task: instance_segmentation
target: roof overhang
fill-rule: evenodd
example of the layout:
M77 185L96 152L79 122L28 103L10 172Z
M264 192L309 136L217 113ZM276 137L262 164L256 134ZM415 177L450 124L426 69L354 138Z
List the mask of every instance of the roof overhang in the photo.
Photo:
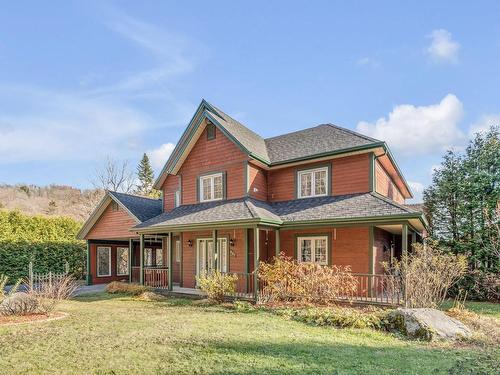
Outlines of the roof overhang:
M89 217L85 222L79 232L77 233L76 238L81 240L85 239L85 238L95 224L99 219L111 202L115 202L132 218L135 220L138 225L141 221L121 202L110 192L106 192L105 196L101 200L93 211Z

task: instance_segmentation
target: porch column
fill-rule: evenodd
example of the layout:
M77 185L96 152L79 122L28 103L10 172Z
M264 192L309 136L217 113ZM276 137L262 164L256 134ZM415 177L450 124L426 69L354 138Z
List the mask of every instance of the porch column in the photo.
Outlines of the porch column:
M172 232L169 232L168 235L167 257L168 267L168 290L171 291L173 290L173 260L172 251L174 244Z
M243 230L244 244L244 262L245 282L245 293L248 293L249 285L249 280L250 276L249 275L250 271L249 252L248 232L248 228L244 228Z
M144 245L145 247L144 240L144 234L140 234L140 265L139 263L140 269L140 276L139 280L141 285L145 284L144 283Z
M87 285L91 285L92 283L91 266L90 261L91 263L90 248L90 243L88 239L86 242L86 254L87 258L86 262L87 270L86 279L86 283Z
M260 256L260 240L259 233L260 231L258 227L255 227L254 230L254 292L255 300L257 300L259 284L258 276L258 272Z
M217 230L213 230L212 235L213 250L215 255L216 261L215 269L221 271L220 262L218 251L218 249ZM226 245L229 246L229 244Z
M132 268L133 250L133 240L131 237L129 240L129 247L128 264L129 282L130 284L132 281Z
M375 256L374 247L374 227L370 225L369 230L369 241L368 258L369 256L368 263L368 291L369 297L372 297L373 293L372 286L373 288L373 276L371 276L375 274L375 269L374 254Z
M412 246L417 242L416 237L417 233L414 231L412 231L412 237L411 242Z
M281 250L280 245L280 230L281 229L277 228L275 230L275 256L278 257L280 253Z
M405 264L404 263L405 271L405 275L407 270L407 266L408 244L408 225L409 224L406 223L402 224L402 254ZM404 281L403 279L404 297L404 302L406 308L407 306L407 290L406 286L407 282L406 275Z

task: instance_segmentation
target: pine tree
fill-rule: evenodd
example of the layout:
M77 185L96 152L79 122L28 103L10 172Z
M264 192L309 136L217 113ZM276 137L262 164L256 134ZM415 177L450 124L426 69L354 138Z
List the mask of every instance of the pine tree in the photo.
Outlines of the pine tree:
M145 152L137 168L137 172L139 183L137 189L137 194L148 197L154 198L158 198L160 195L160 191L153 189L154 177L154 172L152 168L150 163L149 158Z

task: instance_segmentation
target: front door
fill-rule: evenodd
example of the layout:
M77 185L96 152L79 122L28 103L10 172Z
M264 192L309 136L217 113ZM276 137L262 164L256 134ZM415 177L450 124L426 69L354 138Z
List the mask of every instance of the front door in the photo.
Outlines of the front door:
M228 272L228 263L227 240L226 238L217 238L218 244L216 252L214 248L212 239L206 238L208 239L197 239L197 277L204 273L208 273L214 270L218 270L221 272Z

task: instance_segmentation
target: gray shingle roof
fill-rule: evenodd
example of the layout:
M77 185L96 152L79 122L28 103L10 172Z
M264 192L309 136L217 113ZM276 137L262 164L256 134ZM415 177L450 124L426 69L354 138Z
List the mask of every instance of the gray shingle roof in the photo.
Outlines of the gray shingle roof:
M161 214L162 210L162 203L161 199L153 199L134 195L110 191L108 193L118 200L139 220L143 222Z
M369 145L380 141L344 128L331 124L324 124L314 127L265 139L251 130L216 107L210 104L214 111L208 111L220 122L222 126L248 150L255 155L262 157L268 162L272 164L285 162L291 160L310 157L314 155L348 149L354 147Z
M196 224L211 223L225 221L233 221L257 219L280 221L280 218L272 212L268 204L249 198L240 198L240 199L217 201L187 205L182 205L169 212L164 213L145 222L136 226L135 228L141 228L159 226L170 226L192 224Z
M332 152L359 146L363 146L375 143L380 141L346 129L330 124L324 124L314 127L270 138L265 139L267 150L271 163L281 163L290 160L302 158L324 153Z
M198 224L259 219L281 223L290 223L300 221L308 221L342 219L348 219L409 214L418 214L418 212L391 201L375 193L361 193L356 194L292 200L282 202L268 203L250 198L246 198L186 205L180 206L169 212L162 214L134 227L135 229L154 227L168 226L172 227L193 224Z
M233 136L248 150L253 154L262 158L268 162L270 162L265 142L263 138L222 111L214 106L210 104L216 112L208 111L208 112L215 116L215 117L228 132Z

